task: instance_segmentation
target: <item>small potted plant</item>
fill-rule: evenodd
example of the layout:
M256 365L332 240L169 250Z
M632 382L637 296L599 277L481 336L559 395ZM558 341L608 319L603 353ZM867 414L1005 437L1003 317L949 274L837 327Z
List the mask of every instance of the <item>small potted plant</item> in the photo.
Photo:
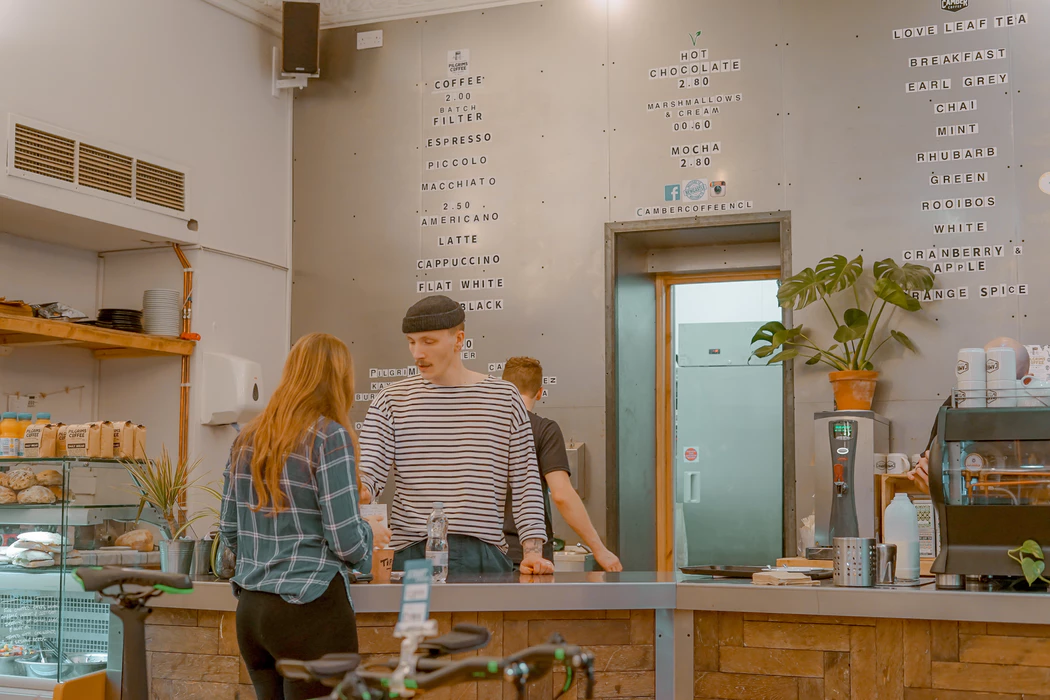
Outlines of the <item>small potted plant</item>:
M190 464L187 460L173 461L165 447L162 447L159 459L125 460L121 462L133 478L140 499L137 520L147 504L155 509L163 521L160 526L163 537L159 544L162 570L189 574L191 570L196 539L183 537L195 521L207 516L208 512L200 512L191 516L183 504L190 491L197 488L198 477L192 475L200 463L200 459Z
M806 365L824 364L830 368L829 379L833 386L837 410L870 410L878 377L873 360L878 351L891 339L910 351L916 351L914 344L905 334L895 329L886 330L897 308L909 312L919 311L922 305L910 292L932 290L935 277L929 267L908 263L902 266L888 258L874 263L867 276L862 255L850 260L840 254L822 259L815 268L807 268L783 282L777 292L780 307L801 310L817 302L823 303L834 325L833 344L823 348L810 338L802 325L787 329L781 322L770 322L761 327L752 339L752 343L762 343L751 352L754 357L767 359L767 364L789 360L800 355L807 357ZM848 307L838 315L829 298L840 293L848 299Z

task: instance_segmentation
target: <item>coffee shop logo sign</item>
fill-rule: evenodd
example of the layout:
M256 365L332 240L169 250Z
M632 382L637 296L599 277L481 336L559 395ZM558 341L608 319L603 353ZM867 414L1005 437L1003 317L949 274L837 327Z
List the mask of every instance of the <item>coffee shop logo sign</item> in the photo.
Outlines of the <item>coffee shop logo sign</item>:
M941 9L950 12L957 12L968 7L969 0L941 0Z

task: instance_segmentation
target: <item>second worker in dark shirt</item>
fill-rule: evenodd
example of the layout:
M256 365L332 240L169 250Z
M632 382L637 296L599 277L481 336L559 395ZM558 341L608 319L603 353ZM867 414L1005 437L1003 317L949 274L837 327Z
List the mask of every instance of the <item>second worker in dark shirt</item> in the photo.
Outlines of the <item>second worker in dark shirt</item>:
M542 395L542 366L537 360L525 357L513 357L506 362L502 378L514 384L520 392L530 418L540 472L544 487L545 519L547 542L544 549L544 559L553 560L553 529L551 503L552 499L564 519L592 552L598 565L606 571L622 571L622 566L618 558L601 541L580 498L570 482L570 469L563 435L558 423L533 413L535 405ZM515 563L520 560L522 553L513 521L508 512L504 529L509 548L508 555Z

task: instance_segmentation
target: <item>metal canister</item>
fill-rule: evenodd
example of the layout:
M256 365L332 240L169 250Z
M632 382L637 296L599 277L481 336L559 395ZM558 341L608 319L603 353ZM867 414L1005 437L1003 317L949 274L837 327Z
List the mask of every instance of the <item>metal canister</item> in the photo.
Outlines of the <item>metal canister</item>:
M897 546L894 544L879 543L876 548L876 586L893 586L895 582L895 574Z
M833 582L836 586L855 587L870 587L874 585L876 569L876 542L874 538L864 538L844 537L833 539L834 557Z

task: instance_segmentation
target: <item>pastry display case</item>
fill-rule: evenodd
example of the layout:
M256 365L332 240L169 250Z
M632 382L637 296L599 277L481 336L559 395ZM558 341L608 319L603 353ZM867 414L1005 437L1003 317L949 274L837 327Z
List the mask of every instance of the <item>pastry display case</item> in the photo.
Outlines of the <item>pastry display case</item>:
M77 567L88 565L117 565L159 568L159 554L113 546L117 537L133 527L139 515L137 491L126 469L118 461L69 458L33 459L0 459L0 590L0 687L38 688L104 669L119 670L121 651L119 629L111 629L109 606L92 593L85 593L71 574ZM143 521L153 520L153 514L148 508L140 514Z

